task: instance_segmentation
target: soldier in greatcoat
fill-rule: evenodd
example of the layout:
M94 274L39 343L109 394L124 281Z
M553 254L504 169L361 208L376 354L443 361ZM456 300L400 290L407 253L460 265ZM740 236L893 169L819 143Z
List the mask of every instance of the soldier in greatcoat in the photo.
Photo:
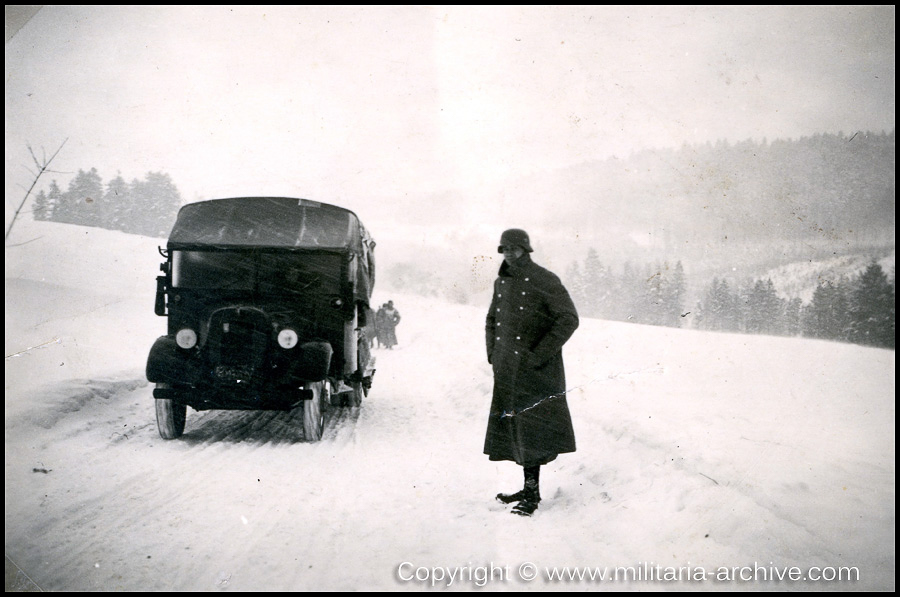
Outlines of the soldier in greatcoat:
M382 304L377 311L375 315L375 334L379 349L380 348L384 348L386 344L386 333L385 312L386 304Z
M556 275L532 261L530 240L525 230L511 229L502 233L498 251L505 257L494 285L494 293L486 320L486 343L488 360L494 371L494 388L484 448L490 460L510 460L523 467L524 489L512 494L497 494L497 499L504 503L517 503L512 512L529 517L536 510L540 501L539 481L540 467L552 461L560 454L575 451L575 438L567 402L562 347L578 326L578 315L569 294Z
M384 309L383 318L387 348L390 349L397 344L396 328L401 319L399 312L395 307L392 300L389 300Z

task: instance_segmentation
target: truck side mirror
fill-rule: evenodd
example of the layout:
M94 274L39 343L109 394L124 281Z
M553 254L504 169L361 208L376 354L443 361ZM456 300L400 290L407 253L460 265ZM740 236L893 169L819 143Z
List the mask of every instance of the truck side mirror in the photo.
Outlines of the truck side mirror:
M159 276L156 278L157 284L155 305L154 309L157 316L166 316L166 302L165 298L166 292L166 276Z

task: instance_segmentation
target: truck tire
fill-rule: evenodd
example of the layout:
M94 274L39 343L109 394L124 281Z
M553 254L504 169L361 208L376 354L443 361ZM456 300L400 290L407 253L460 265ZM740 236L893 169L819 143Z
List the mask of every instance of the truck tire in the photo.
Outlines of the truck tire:
M166 440L176 439L182 436L185 428L187 405L176 403L173 399L165 398L155 398L155 405L156 415L159 435ZM164 385L158 383L158 387Z
M322 438L324 427L324 416L326 406L330 400L329 382L325 379L324 381L314 382L310 384L308 389L312 390L313 396L309 399L304 401L303 408L303 425L305 440L312 442L317 442Z

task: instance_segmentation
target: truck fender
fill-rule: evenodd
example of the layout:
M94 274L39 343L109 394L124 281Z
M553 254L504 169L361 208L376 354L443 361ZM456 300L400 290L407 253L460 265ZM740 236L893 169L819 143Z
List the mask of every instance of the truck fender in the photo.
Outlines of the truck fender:
M146 377L151 383L192 384L198 377L197 364L191 356L177 346L175 339L168 336L161 336L154 343L149 353L146 368Z
M298 376L305 380L315 382L324 380L327 376L330 368L333 354L333 348L329 342L321 341L304 342L299 348L301 349L301 359L299 365Z

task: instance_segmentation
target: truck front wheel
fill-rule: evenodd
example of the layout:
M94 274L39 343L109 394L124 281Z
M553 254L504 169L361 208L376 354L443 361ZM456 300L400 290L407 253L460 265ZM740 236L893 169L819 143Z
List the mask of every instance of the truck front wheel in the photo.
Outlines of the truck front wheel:
M304 434L307 441L313 442L318 441L322 438L324 427L324 416L326 405L330 400L329 382L326 380L310 383L308 389L312 390L312 397L304 401L303 406L303 422Z
M155 403L156 415L159 434L164 440L176 439L182 436L185 428L187 407L183 404L176 403L173 399L167 398L156 398ZM166 384L157 384L157 387L164 387Z

